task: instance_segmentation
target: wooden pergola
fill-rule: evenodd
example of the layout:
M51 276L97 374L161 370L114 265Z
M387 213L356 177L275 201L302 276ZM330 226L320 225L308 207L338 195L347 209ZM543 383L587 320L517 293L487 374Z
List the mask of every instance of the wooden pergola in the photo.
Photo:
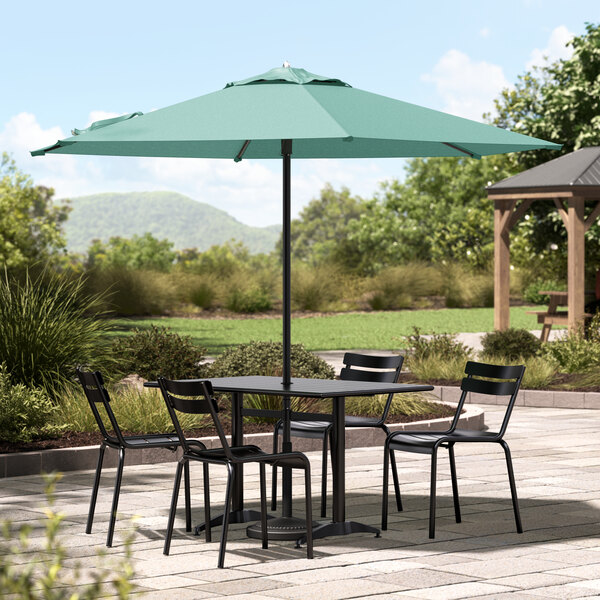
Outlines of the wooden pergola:
M555 159L497 183L487 188L489 198L494 199L494 326L496 330L506 330L509 326L510 251L510 231L525 214L535 200L553 200L566 227L568 236L568 327L572 332L582 321L584 316L585 294L585 234L600 214L600 147L587 147ZM586 202L593 205L592 212L585 216Z

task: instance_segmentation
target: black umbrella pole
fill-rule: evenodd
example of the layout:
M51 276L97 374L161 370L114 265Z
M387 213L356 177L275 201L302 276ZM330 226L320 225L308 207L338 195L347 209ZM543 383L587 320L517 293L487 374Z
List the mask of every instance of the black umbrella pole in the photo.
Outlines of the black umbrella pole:
M282 256L283 270L283 304L282 308L283 326L283 385L291 385L291 234L291 162L292 140L282 140L283 172L283 221L282 244L283 252Z

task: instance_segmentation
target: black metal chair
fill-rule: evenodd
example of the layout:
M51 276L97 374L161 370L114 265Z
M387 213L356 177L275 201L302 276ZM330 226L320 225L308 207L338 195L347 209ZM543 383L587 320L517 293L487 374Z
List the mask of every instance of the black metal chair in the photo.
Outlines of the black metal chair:
M341 380L395 383L400 373L404 359L402 355L392 356L376 356L353 353L345 353L343 360L344 366L339 374ZM291 435L296 437L318 439L323 439L322 454L321 511L321 517L326 517L328 439L331 448L333 427L332 422L322 421L291 421ZM345 418L345 427L372 427L382 429L388 436L390 432L385 424L394 394L389 394L381 417L360 417L348 415ZM277 499L277 473L274 467L272 481L272 498L271 509L276 511ZM283 429L283 423L280 419L275 426L273 437L273 452L277 453L279 435ZM399 488L396 464L392 457L392 466L394 483L399 496ZM362 370L364 369L380 369L378 370Z
M123 435L110 404L111 400L100 372L85 371L77 367L77 374L97 423L103 438L99 451L98 460L86 528L86 535L91 533L104 456L106 448L110 447L118 450L119 454L106 546L111 547L113 540L126 449L137 450L148 448L168 448L175 451L180 444L179 437L175 434ZM185 477L187 530L191 532L191 522L189 480L189 469L186 469ZM105 422L97 406L102 406L109 421ZM190 442L204 449L206 447L201 442L194 440ZM113 434L108 433L112 430Z
M523 532L519 510L516 488L510 450L508 445L503 439L517 396L525 369L525 366L500 366L468 361L465 368L466 377L462 379L461 387L462 391L454 417L449 430L442 432L421 432L417 431L395 432L388 436L385 445L383 482L382 530L387 530L388 509L389 461L394 455L395 450L431 455L431 477L429 527L429 536L432 540L435 536L436 482L437 452L440 447L448 449L449 456L456 523L461 523L461 518L456 473L454 450L455 443L470 442L500 443L505 453L516 527L518 534ZM462 430L456 428L468 392L501 396L510 396L499 432ZM396 495L398 510L402 510L401 498L397 488Z
M223 568L227 537L234 473L233 465L255 462L259 464L260 478L262 548L268 548L267 525L267 510L265 464L301 469L305 471L306 522L312 524L312 507L310 462L304 454L299 452L289 452L272 455L253 445L230 447L217 414L218 410L210 381L174 381L159 377L158 382L184 452L177 465L172 499L164 548L164 555L169 554L182 471L183 467L187 469L191 460L204 463L205 535L208 542L211 538L208 464L226 465L228 471L220 546L218 560L218 567ZM222 448L197 450L189 447L178 420L177 411L185 413L200 414L210 414L218 434ZM313 545L312 530L309 526L306 533L307 555L308 559L313 559Z

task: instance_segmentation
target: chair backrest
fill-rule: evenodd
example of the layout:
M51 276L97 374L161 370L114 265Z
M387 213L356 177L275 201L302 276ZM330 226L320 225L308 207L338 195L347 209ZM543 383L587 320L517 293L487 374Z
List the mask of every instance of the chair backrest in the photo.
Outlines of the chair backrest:
M211 382L207 380L197 380L183 381L169 380L163 377L159 377L158 382L175 429L185 453L189 451L189 445L184 435L176 411L188 414L209 414L217 431L223 449L227 458L235 461L218 415L218 406L213 394L213 390Z
M98 426L104 438L114 443L117 442L123 445L127 445L110 404L111 400L108 392L105 387L102 375L99 371L92 372L83 370L79 366L76 370L78 377ZM109 420L110 425L105 423L101 413L98 409L99 404L103 407ZM112 436L107 432L112 429L116 435Z
M463 378L461 385L462 392L450 431L455 430L468 392L499 396L509 396L506 411L500 428L496 435L497 439L501 439L505 433L519 390L525 369L524 365L511 366L493 365L471 361L467 361L465 368L467 377Z
M343 360L344 366L340 373L340 379L344 380L373 382L394 383L398 380L401 370L404 358L402 355L387 356L377 356L354 353L345 353ZM379 422L383 423L387 418L394 394L389 394L384 409L383 413Z

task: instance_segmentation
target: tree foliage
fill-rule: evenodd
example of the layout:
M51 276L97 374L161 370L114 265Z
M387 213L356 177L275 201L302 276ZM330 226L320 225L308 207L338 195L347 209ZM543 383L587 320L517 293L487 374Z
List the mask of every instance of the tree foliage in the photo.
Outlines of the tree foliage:
M62 229L63 224L67 217L70 209L68 205L54 206L52 198L55 190L41 186L35 186L29 176L18 170L14 161L4 152L0 160L0 264L9 268L18 268L30 265L36 262L44 262L55 257L66 245Z
M170 270L177 255L172 249L173 243L168 240L158 240L149 233L139 236L135 235L131 238L111 237L107 244L99 240L94 240L88 249L87 268L102 267L125 267L133 269L145 269L165 272Z

